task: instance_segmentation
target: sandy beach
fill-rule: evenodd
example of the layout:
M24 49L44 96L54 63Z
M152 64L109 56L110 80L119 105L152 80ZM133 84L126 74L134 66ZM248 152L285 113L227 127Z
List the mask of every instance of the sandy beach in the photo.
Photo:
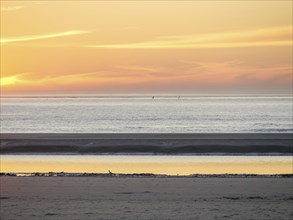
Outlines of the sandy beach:
M293 219L293 203L292 178L175 178L159 178L135 177L125 178L85 177L1 177L1 219L61 219L142 219L193 219L249 219L253 220L268 219Z
M2 133L0 146L1 154L28 153L72 153L83 154L120 153L160 153L164 154L205 153L213 154L214 153L234 153L238 154L253 153L275 153L292 154L293 150L293 137L292 133L240 134L235 133L231 134L226 133L220 134L182 134L178 133L174 134L142 134L138 133L134 134L44 134L32 134L27 133L17 134Z

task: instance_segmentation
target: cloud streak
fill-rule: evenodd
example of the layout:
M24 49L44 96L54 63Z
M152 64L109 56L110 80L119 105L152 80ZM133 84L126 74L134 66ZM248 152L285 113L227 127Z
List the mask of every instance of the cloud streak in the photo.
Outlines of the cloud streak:
M226 48L249 47L278 46L288 46L292 45L292 26L287 26L283 27L267 28L265 29L251 30L243 32L234 32L216 33L193 35L189 35L169 36L159 37L155 40L151 41L147 41L135 43L117 44L90 45L85 47L99 48L118 49L175 49L186 48L184 49L193 48Z
M1 7L1 12L15 11L18 10L25 8L25 6L9 6L7 7Z
M30 41L37 40L54 38L70 36L75 35L77 35L89 33L89 31L81 30L71 30L69 31L54 33L39 35L20 36L17 37L3 38L0 39L1 44L13 43L17 42Z

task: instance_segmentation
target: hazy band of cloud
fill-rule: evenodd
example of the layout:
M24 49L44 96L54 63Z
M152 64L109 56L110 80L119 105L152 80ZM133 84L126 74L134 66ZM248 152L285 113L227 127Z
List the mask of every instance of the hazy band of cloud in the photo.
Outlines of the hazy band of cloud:
M292 26L287 26L283 27L279 27L262 29L237 32L214 33L206 34L191 35L171 36L165 36L157 38L159 40L148 41L136 43L114 44L90 45L85 47L99 48L120 49L148 49L189 48L223 48L246 47L276 46L288 46L292 45Z
M261 84L263 88L281 84L286 86L291 83L292 67L289 65L279 65L261 66L257 67L247 65L239 61L203 62L184 60L179 62L187 65L183 67L173 69L167 66L158 68L146 66L117 66L110 68L102 69L91 72L61 73L49 72L44 75L40 73L24 73L7 76L1 78L0 83L3 88L9 88L9 86L16 86L20 87L27 86L27 88L32 86L37 87L43 86L48 87L54 87L58 88L64 86L76 85L76 88L83 87L87 85L102 85L110 88L113 84L118 85L137 82L142 83L151 88L153 83L161 83L162 87L168 88L168 82L173 83L179 87L185 88L185 86L190 84L208 88L208 89L215 85L233 87L235 84L240 86Z
M7 7L1 7L1 12L14 11L19 10L25 8L25 6L9 6Z
M89 31L81 30L73 30L69 31L62 32L47 34L39 35L21 36L17 37L5 38L1 38L0 40L1 44L12 43L17 42L28 41L44 39L54 38L67 36L84 34L89 33Z

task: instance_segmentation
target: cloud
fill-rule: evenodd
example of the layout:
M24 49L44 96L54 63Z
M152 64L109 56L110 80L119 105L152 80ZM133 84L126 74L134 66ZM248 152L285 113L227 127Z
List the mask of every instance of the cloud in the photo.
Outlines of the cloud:
M133 71L137 72L141 72L154 73L158 72L158 68L147 66L141 66L133 65L130 65L126 66L113 66L119 70Z
M138 27L134 26L123 26L125 27L121 27L121 29L126 30L140 29Z
M43 74L45 73L25 73L3 77L1 79L1 86L5 86L12 85L19 83L33 86L34 85L41 86L45 85L64 84L74 84L91 83L95 83L104 81L121 80L121 78L129 79L130 78L139 78L138 74L124 73L110 71L106 71L102 70L104 71L100 71L81 73L75 73L63 74L49 73Z
M155 91L160 92L185 92L206 91L210 92L215 91L240 91L253 90L258 91L271 90L281 90L288 91L292 89L292 66L288 64L276 65L266 65L252 66L247 63L240 60L219 61L209 62L199 62L195 60L178 60L183 65L177 68L166 66L160 66L159 68L141 65L129 65L115 66L90 72L65 73L52 71L45 72L25 73L5 77L1 79L2 91L10 93L33 92L37 92L44 93L54 91L52 92L76 93L85 91L90 93L99 91L100 92L151 92Z
M220 62L194 62L197 68L193 71L191 67L190 70L186 70L186 72L197 72L198 74L194 76L198 84L206 84L209 88L211 85L218 86L225 86L233 88L237 88L238 87L243 89L247 88L262 89L269 89L276 88L281 86L286 89L292 87L292 66L288 64L278 65L256 66L251 66L244 62L233 60L232 61ZM192 61L184 61L183 63L192 64Z
M46 39L55 38L68 36L84 34L89 33L89 31L81 30L71 30L69 31L54 33L39 35L20 36L17 37L3 38L0 39L1 44L13 43L17 42L28 41Z
M252 47L275 46L287 46L292 45L292 26L286 26L284 27L280 27L261 29L238 32L213 33L207 34L190 35L168 36L163 36L159 37L155 40L151 41L147 41L135 43L117 44L111 44L89 45L85 47L97 48L122 49L160 49L201 48L224 48L247 47Z
M9 6L7 7L1 7L1 12L14 11L19 10L25 8L25 6Z

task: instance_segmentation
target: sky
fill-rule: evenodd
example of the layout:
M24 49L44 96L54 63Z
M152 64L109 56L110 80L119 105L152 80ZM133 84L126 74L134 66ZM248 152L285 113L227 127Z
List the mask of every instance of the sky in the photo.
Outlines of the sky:
M111 94L287 94L292 93L292 1L93 1L1 1L1 95L25 95L88 94L92 95Z

